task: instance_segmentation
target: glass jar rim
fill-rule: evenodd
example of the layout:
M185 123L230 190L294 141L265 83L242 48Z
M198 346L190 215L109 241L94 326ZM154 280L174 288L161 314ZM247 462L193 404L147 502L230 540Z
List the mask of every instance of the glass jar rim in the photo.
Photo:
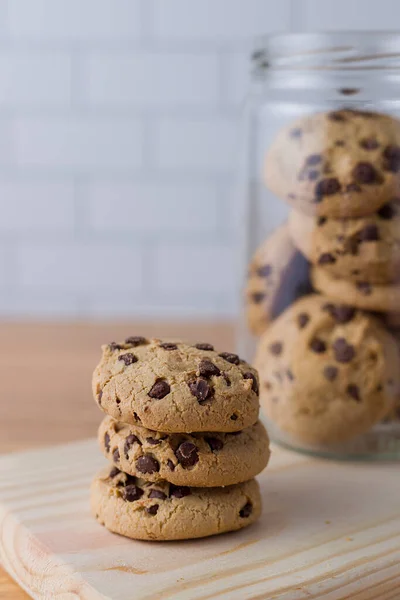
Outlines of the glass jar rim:
M268 35L259 38L252 55L253 71L259 76L268 69L284 70L369 70L400 69L400 31L353 31L337 32L333 31L316 33L285 33Z

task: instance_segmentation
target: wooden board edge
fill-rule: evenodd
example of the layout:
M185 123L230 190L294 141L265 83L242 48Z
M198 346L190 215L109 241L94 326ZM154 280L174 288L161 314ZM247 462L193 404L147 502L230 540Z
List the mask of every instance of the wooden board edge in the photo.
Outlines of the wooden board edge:
M16 517L0 506L0 563L9 576L29 595L35 600L47 600L68 594L81 600L112 600L99 593L79 575L72 570L68 565L55 559L54 555L30 533L26 527L20 523Z

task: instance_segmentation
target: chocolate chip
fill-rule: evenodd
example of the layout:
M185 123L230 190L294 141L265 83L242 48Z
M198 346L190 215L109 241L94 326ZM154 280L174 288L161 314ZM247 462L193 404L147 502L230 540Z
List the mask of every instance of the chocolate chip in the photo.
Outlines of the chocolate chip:
M227 361L228 362L237 365L240 363L240 359L238 355L232 353L222 352L224 353L220 353L219 356Z
M219 451L223 448L224 444L223 443L219 438L211 437L206 437L204 438L206 442L210 447L211 451L215 452Z
M177 456L178 461L182 466L184 468L193 467L199 460L198 449L194 443L186 441L181 444L180 445L175 452L176 458Z
M123 499L126 501L131 502L136 501L140 499L144 492L141 488L134 484L130 484L125 487L123 491Z
M160 468L158 461L150 455L145 454L137 459L136 463L136 467L139 472L145 474L152 474L158 472Z
M338 372L338 368L334 366L326 366L323 371L325 378L329 381L333 381L336 379Z
M104 436L104 443L106 452L109 452L110 450L110 437L107 431Z
M339 323L347 323L353 319L356 312L355 308L344 304L336 305L330 303L323 305L322 309L328 311L334 320Z
M297 317L297 321L300 328L301 329L302 329L306 326L309 321L310 318L308 314L306 313L300 313Z
M254 374L250 372L247 372L243 374L243 378L252 380L252 389L258 396L259 390L259 388L257 380Z
M360 89L358 88L341 88L338 90L340 94L345 95L354 95L360 92Z
M373 150L379 147L379 142L374 138L365 138L361 140L360 139L359 145L364 149L370 151L368 150Z
M173 343L166 342L160 344L159 347L165 350L171 351L173 350L177 350L177 345Z
M289 369L286 371L287 377L290 381L294 381L295 378L293 372Z
M316 353L324 353L326 350L326 345L324 341L318 338L313 338L313 339L310 344L310 348Z
M389 145L384 149L383 154L384 161L383 162L383 168L387 171L391 172L396 173L400 170L400 147L395 145Z
M357 289L364 295L370 295L372 292L372 288L370 283L366 282L357 282L356 285Z
M204 359L200 361L199 367L199 371L200 375L204 377L219 376L221 373L220 369L212 362L210 360Z
M335 145L338 147L344 147L346 145L344 140L340 139L339 139L335 141Z
M147 437L146 440L150 445L159 445L161 442L161 440L151 437Z
M373 184L381 182L381 178L378 172L372 164L367 162L359 162L354 168L352 172L353 177L358 183L363 184Z
M137 444L141 445L141 443L139 439L136 435L132 434L130 434L125 440L124 449L124 453L128 459L128 454L134 443L139 443Z
M120 361L124 362L125 365L128 366L135 363L138 359L137 358L134 354L130 353L126 353L124 354L119 356L118 359Z
M112 351L114 351L124 349L123 345L119 344L116 343L116 342L112 342L108 344L108 348Z
M324 178L316 185L315 190L317 201L321 201L324 196L328 196L333 195L339 192L341 188L340 183L337 178Z
M103 395L103 391L101 390L100 390L97 395L97 400L99 405L101 406L101 400Z
M309 155L306 159L306 164L310 166L314 166L322 162L322 158L321 154L311 154L313 155Z
M256 272L258 276L263 277L267 277L271 275L272 271L272 266L268 264L264 265L263 265L257 268Z
M346 338L337 338L333 344L333 349L336 360L341 363L348 363L354 358L355 354L355 350L353 346L347 343Z
M132 411L134 412L132 414L135 421L136 422L137 422L141 423L141 419L136 412Z
M365 226L362 230L358 232L358 237L361 242L374 241L379 241L380 238L379 231L378 227L374 224L370 224Z
M153 489L150 492L148 497L151 499L158 499L165 500L167 497L167 495L163 492L161 490Z
M352 398L358 402L362 401L361 400L360 394L360 390L358 386L354 384L349 384L347 387L347 392Z
M153 516L157 514L159 507L159 505L158 504L154 504L146 509L146 512L151 515Z
M362 190L362 189L358 184L353 182L354 183L347 184L345 190L347 192L361 192Z
M148 393L149 397L156 399L161 399L163 398L170 393L170 385L164 380L158 380L152 387Z
M241 518L247 518L251 515L252 511L252 504L251 502L247 502L240 511L239 514Z
M130 336L132 337L128 337L125 341L125 343L135 347L141 345L147 344L148 342L149 341L145 338L140 336Z
M235 421L239 418L238 417L236 414L232 414L230 417L230 420Z
M319 256L318 263L320 265L329 264L333 264L336 262L336 258L330 253L324 253Z
M113 467L110 472L109 475L110 478L113 478L117 476L117 475L122 472L116 467Z
M195 348L206 351L214 351L214 346L208 343L199 343L195 345Z
M256 304L261 304L264 300L266 298L266 294L262 292L253 292L251 295L251 300Z
M290 137L294 138L298 138L302 136L302 129L300 128L292 128L289 133Z
M319 226L321 226L325 224L327 220L327 218L325 217L318 217L317 224Z
M175 470L175 466L171 459L168 459L167 461L167 465L171 471L174 471Z
M334 111L329 113L328 114L328 118L333 121L340 122L346 121L346 118L342 111Z
M119 462L120 458L120 453L118 448L116 448L113 452L113 461L115 462Z
M227 374L224 372L223 371L222 376L224 379L227 386L228 387L232 386L231 385L231 381Z
M272 343L269 347L270 353L277 356L281 354L283 349L283 344L280 342L279 341Z
M395 208L392 204L388 203L384 205L383 205L377 213L381 219L390 220L392 219L396 216L397 212Z
M209 385L205 379L198 378L194 381L189 382L188 385L192 395L195 396L200 403L210 398L213 394L213 389Z
M185 497L189 495L191 495L191 491L189 487L185 486L176 486L172 484L170 484L170 497L174 497L179 499Z
M319 171L315 170L310 170L307 175L309 181L316 181L318 178L320 174Z

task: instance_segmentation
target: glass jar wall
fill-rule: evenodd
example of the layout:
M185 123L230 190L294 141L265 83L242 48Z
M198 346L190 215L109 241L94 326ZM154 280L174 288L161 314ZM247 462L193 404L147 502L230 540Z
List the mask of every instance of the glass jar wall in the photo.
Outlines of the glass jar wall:
M247 104L243 173L244 177L242 257L246 264L243 318L239 330L239 351L259 369L261 402L270 433L277 442L302 451L343 458L387 459L400 458L400 34L376 33L347 33L343 34L282 35L267 39L253 55L253 83Z

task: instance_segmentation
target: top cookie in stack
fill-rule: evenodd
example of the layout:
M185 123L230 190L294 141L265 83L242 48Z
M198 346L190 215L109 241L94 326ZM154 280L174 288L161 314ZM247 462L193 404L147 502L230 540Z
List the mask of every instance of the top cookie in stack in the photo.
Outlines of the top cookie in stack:
M140 337L129 337L122 343L113 343L103 347L102 358L93 375L93 394L102 410L108 414L99 428L99 441L102 452L113 464L113 468L98 475L92 486L92 507L97 519L112 531L138 539L181 539L204 536L239 529L254 522L261 512L261 501L257 482L253 479L267 464L269 457L269 441L265 429L258 420L259 404L258 373L235 354L215 351L211 345L205 343L190 345L180 342L168 342Z
M197 344L192 346L181 342L163 342L156 339L150 340L140 337L130 337L120 344L113 343L102 347L103 356L93 375L93 392L101 409L111 416L123 422L142 426L156 431L188 433L210 431L235 432L252 425L257 421L259 410L257 372L235 354L215 351L210 344Z

